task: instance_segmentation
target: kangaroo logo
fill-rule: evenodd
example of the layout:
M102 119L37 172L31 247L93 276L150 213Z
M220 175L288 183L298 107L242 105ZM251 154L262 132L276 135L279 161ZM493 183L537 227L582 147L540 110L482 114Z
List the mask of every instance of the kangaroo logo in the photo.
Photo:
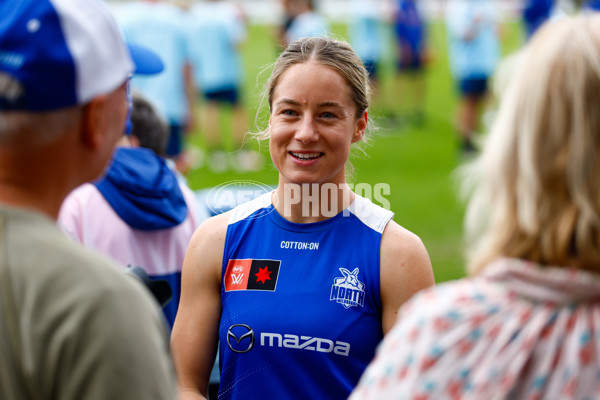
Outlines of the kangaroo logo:
M331 290L330 297L330 301L335 301L347 309L351 307L363 307L364 305L365 289L364 291L365 284L358 279L359 268L355 268L352 272L345 268L339 268L340 273L344 276L335 278Z

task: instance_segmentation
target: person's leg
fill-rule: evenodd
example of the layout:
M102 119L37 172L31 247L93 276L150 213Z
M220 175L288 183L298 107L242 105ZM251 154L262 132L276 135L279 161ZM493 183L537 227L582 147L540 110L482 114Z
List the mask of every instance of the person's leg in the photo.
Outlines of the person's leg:
M462 141L462 150L468 152L475 150L474 137L477 127L479 102L476 96L470 95L463 95L459 101L458 110L458 114L457 129Z
M411 48L404 46L405 54L398 59L395 80L395 93L396 97L395 102L399 104L400 123L414 123L420 126L424 120L425 82L425 77L422 63L420 57L413 56Z
M380 102L385 101L385 96L380 92L379 83L379 62L376 60L364 60L363 63L369 75L369 81L371 88L372 95L371 100L371 104L380 106L384 106L384 104L380 104Z
M409 109L411 122L421 127L425 120L425 110L426 82L424 69L419 64L411 74L409 85L410 83L411 104Z
M232 123L233 135L234 149L239 149L244 147L245 139L248 127L247 124L247 116L246 111L244 107L238 104L238 105L232 107Z
M224 102L231 107L232 113L232 137L234 146L234 150L239 150L243 148L245 143L245 138L248 128L247 115L246 110L239 96L239 89L235 88L224 92Z
M394 75L393 82L393 89L390 103L393 107L389 114L391 121L396 127L400 127L403 123L408 106L407 105L409 95L407 93L411 90L408 86L409 79L408 79L406 71L400 68L397 68Z
M220 105L216 101L210 100L206 100L205 107L203 129L206 141L206 145L209 151L222 150L223 146L222 138L220 134L219 123L219 113Z
M227 160L227 155L224 148L224 142L220 126L220 114L222 107L221 101L222 93L219 91L204 94L205 101L204 112L204 125L203 123L206 145L208 154L207 157L207 165L213 172L220 173L224 172L228 169Z
M479 124L479 119L481 106L485 101L488 90L487 77L476 76L478 77L469 77L460 81L459 86L461 97L459 101L458 112L457 130L462 140L462 150L467 153L475 151L476 147L474 141Z
M247 112L240 98L240 93L238 87L221 91L221 103L231 109L232 119L231 127L232 131L233 153L229 155L229 162L234 169L241 172L250 171L254 171L262 169L264 162L262 156L257 152L248 149L246 142L246 135L248 128Z
M232 161L233 167L240 172L261 170L264 166L264 157L258 152L250 149L246 142L247 122L247 114L245 108L239 103L232 107L235 151L234 157Z

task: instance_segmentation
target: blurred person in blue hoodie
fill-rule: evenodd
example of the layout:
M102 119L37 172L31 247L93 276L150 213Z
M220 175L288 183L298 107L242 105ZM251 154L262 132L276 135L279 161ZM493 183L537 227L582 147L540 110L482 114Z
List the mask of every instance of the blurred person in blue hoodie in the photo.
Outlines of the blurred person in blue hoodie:
M124 135L114 153L112 162L104 177L93 183L87 183L72 191L64 202L59 215L59 223L65 232L85 246L110 256L125 268L130 265L143 267L151 279L164 279L170 284L173 294L172 300L162 309L171 327L178 307L183 259L190 237L200 222L194 193L179 179L176 172L170 168L164 158L168 135L168 129L151 104L138 93L133 98L133 109L131 115L131 133Z
M523 22L527 39L529 39L538 28L551 17L555 1L553 0L526 0L523 5L522 14Z

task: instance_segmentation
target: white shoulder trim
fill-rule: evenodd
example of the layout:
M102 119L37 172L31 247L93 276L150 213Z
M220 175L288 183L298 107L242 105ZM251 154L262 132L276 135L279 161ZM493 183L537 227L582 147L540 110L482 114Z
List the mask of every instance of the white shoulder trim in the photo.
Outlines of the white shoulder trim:
M268 192L261 195L252 200L248 201L237 206L232 210L231 216L229 220L230 225L240 221L248 217L258 210L265 208L271 205L271 198L272 192Z
M383 233L383 231L388 222L393 218L394 214L393 212L385 209L373 203L368 199L358 195L357 194L352 204L348 207L348 211L355 215L359 220L372 229L379 233Z

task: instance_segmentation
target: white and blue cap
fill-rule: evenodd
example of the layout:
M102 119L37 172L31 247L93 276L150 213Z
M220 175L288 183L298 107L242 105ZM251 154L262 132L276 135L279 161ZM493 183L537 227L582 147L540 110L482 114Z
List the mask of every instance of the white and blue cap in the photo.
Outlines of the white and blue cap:
M0 98L0 110L48 111L86 103L98 96L113 91L127 80L136 68L109 7L101 0L2 0L0 4ZM154 73L152 67L140 66L136 67L142 73ZM143 64L145 52L141 51L140 57ZM10 85L12 90L3 90Z

